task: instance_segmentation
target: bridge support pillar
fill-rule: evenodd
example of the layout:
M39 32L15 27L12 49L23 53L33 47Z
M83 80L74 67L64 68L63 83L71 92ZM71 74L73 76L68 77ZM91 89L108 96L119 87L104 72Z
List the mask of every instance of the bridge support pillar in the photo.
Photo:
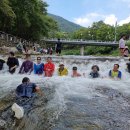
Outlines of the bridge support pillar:
M84 46L81 46L80 51L80 55L83 56L84 54Z

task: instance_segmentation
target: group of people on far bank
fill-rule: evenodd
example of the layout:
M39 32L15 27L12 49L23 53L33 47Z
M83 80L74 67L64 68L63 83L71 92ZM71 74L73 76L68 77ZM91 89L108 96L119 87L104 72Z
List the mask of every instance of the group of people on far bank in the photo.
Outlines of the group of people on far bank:
M53 50L53 48L51 47L43 48L38 44L34 45L30 50L28 46L27 48L27 44L26 46L24 42L18 42L17 47L16 45L16 49L17 49L19 53L23 53L27 54L31 53L38 54L46 54L51 55L55 52L54 51L55 50L56 55L60 55L61 53L61 48L62 50L61 44L62 44L59 38L58 39L58 40L55 45L55 49Z

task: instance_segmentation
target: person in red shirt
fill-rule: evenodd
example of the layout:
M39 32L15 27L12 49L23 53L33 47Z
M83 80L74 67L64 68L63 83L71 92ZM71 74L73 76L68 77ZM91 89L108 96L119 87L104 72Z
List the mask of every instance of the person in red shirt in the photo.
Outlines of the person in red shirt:
M52 58L50 57L47 58L47 63L44 65L45 77L52 77L55 69L55 66L52 62Z

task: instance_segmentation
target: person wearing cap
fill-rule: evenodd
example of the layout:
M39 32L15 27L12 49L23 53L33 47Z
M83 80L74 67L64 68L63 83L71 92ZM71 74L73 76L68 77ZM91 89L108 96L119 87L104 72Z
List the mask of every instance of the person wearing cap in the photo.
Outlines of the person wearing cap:
M43 74L44 66L44 65L41 61L41 57L37 57L37 63L38 64L34 63L34 74L42 75Z
M124 53L124 57L128 57L130 52L128 46L125 46Z
M63 63L60 63L59 65L58 72L58 76L67 76L68 74L68 72L67 68L65 68Z
M55 69L55 65L53 64L52 59L53 58L49 57L47 58L47 62L48 63L44 64L44 67L45 77L52 77Z
M19 65L19 62L17 58L15 57L14 52L11 52L10 51L9 56L7 60L7 64L9 68L9 72L12 74L15 73L16 69Z
M81 74L77 72L77 67L73 67L72 70L72 75L70 76L75 77L80 77L81 75Z
M122 79L120 78L122 78L122 74L121 71L117 70L119 69L119 64L114 64L114 66L113 70L110 70L109 73L109 77L114 78Z
M33 70L33 62L31 60L30 54L26 54L26 57L24 62L23 62L19 71L20 74L25 74L26 73L31 74L31 73Z
M89 75L90 75L91 78L98 78L100 76L99 73L99 67L97 65L93 65L91 69L92 70Z

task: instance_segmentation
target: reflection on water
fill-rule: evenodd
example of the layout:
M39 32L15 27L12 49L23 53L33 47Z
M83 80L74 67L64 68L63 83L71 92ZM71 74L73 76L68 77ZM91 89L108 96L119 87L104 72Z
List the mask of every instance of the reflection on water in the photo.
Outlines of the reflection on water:
M42 129L49 130L49 129L56 130L130 130L130 74L125 71L126 67L126 63L124 60L112 62L108 61L100 62L102 61L94 61L94 60L84 63L79 64L75 63L72 64L70 60L63 61L69 70L69 76L65 77L58 77L56 71L54 77L50 78L46 78L42 76L28 75L32 82L36 82L44 91L48 101L46 104L43 97L38 97L38 95L34 101L34 107L28 113L20 123L18 123L18 129L27 130L44 130ZM11 91L15 89L25 75L20 75L16 74L12 75L2 72L1 71L0 78L0 96L3 101L3 97ZM113 67L114 63L120 63L120 69L123 73L123 79L119 81L112 80L108 78L104 78L92 79L88 77L92 65L97 64L100 68L100 74L103 76L107 75L109 71ZM78 67L80 73L86 73L86 77L75 78L71 78L71 70L74 64ZM8 97L6 103L9 104L9 99ZM0 113L4 113L3 112L1 107ZM6 111L3 117L8 113ZM56 68L58 65L56 62ZM15 125L14 129L17 127ZM2 100L0 103L2 104Z

